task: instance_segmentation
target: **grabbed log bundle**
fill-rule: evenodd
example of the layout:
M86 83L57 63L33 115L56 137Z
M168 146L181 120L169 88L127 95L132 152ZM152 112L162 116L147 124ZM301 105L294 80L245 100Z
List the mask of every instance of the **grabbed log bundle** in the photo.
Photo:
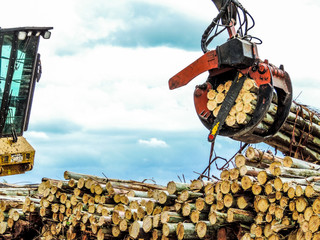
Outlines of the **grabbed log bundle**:
M292 102L289 114L285 122L276 134L270 137L264 139L264 142L277 149L287 155L302 159L316 162L320 162L320 114L314 110L307 106ZM243 129L251 120L256 109L258 94L259 89L253 79L247 78L234 104L225 121L224 128L230 130L235 133L239 130ZM210 89L207 94L207 107L214 117L217 117L225 97L233 81L227 81L223 84L219 84L215 89ZM263 137L270 129L275 121L278 106L277 93L273 92L273 98L267 113L259 124L254 129L252 133L254 135ZM241 136L236 138L236 139L241 141ZM232 134L227 135L232 137Z

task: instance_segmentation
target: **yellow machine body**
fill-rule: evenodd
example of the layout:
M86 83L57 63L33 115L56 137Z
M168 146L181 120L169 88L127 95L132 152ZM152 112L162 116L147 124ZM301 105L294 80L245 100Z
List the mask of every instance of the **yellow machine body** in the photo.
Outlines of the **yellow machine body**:
M27 141L24 137L20 136L16 142L12 142L12 138L0 138L0 176L5 176L10 175L21 174L26 172L32 170L34 162L35 150Z
M34 93L36 84L40 79L42 71L40 56L38 49L40 38L49 39L51 35L50 29L53 27L19 27L17 28L0 28L0 176L20 174L32 170L34 163L35 150L26 140L23 136L23 133L28 130L29 121Z

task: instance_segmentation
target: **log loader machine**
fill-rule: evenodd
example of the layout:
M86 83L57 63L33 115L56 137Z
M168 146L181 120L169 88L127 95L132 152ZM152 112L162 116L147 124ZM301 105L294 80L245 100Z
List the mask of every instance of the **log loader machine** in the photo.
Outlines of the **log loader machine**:
M12 175L17 174L21 174L32 169L34 163L35 151L23 136L23 132L27 131L28 127L34 92L36 83L40 80L42 70L38 48L40 38L49 39L51 34L52 27L20 27L18 28L0 28L0 54L1 58L0 63L0 176Z
M292 100L292 87L289 75L284 69L283 64L279 67L274 66L267 60L262 61L259 57L257 47L263 41L250 35L249 32L255 25L254 20L247 10L241 4L238 0L212 0L219 12L212 22L204 32L201 41L201 47L204 55L191 64L174 76L169 81L169 88L172 89L178 88L187 84L193 79L204 72L208 71L209 75L205 83L196 86L194 93L194 99L195 107L198 117L205 127L209 129L208 141L213 143L217 135L227 136L239 141L249 143L253 143L264 142L278 132L285 121L289 113ZM235 102L244 83L247 78L253 79L258 87L256 106L251 118L248 123L237 128L230 128L224 124L227 116ZM216 117L207 107L207 94L211 89L215 89L219 84L224 83L230 79L233 80L229 90ZM272 126L263 132L257 131L257 127L265 116L275 96L277 96L277 108ZM230 38L226 42L212 50L208 49L209 44L220 34L226 30ZM239 25L237 30L235 25Z

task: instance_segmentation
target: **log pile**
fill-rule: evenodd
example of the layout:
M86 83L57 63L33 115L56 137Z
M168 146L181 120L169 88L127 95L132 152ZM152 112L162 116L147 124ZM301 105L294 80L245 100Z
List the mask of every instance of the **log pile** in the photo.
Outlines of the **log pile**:
M30 231L40 239L109 239L113 238L130 239L236 239L248 240L255 239L320 239L320 178L319 165L290 157L281 158L265 152L249 147L244 155L238 154L235 159L235 168L221 171L220 180L214 181L193 180L189 183L170 182L165 186L141 182L110 179L94 176L74 173L66 171L64 175L65 181L44 178L41 184L37 184L37 191L24 188L14 192L10 187L0 187L1 207L5 198L10 199L6 207L0 208L0 239L32 239Z
M11 185L3 183L0 186L0 239L31 239L38 235L37 228L38 230L41 224L41 219L38 214L40 199L40 197L37 192L38 185L25 185L23 186Z
M309 107L293 102L291 106L289 115L286 121L280 130L270 139L266 140L266 143L279 150L285 154L296 158L315 161L320 163L320 114ZM257 98L258 88L254 80L247 78L225 122L224 128L240 129L250 121L255 110L257 102ZM207 96L208 100L207 104L207 108L211 111L213 116L216 118L226 95L230 88L232 81L227 81L223 84L220 84L213 89L209 89ZM268 131L270 127L274 122L275 116L277 109L277 93L274 92L272 102L267 113L262 121L255 129L254 134L261 136Z
M150 201L155 202L149 195L154 191L159 190L165 190L165 187L153 184L149 184L140 182L119 180L102 178L94 176L65 172L65 178L69 181L58 181L50 179L42 182L39 187L39 194L42 194L40 213L44 223L42 230L43 236L47 239L57 238L66 239L107 239L116 237L119 238L130 233L134 236L140 234L138 226L146 214L146 203Z
M267 153L262 152L249 146L246 152L246 156L238 155L235 160L240 176L243 175L240 180L242 188L247 193L246 197L253 194L253 201L250 202L253 206L255 213L254 223L250 227L250 233L245 234L244 239L252 239L252 237L266 239L320 239L320 234L319 230L320 223L319 210L320 204L320 178L319 165L289 157L279 158ZM249 188L252 194L248 192Z

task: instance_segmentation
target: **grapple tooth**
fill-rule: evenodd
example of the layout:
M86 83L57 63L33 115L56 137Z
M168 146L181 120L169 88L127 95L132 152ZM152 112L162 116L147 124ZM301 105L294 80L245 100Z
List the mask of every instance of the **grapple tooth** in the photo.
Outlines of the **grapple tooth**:
M203 110L202 110L200 114L198 115L205 120L209 119L208 118L211 114L209 111Z

